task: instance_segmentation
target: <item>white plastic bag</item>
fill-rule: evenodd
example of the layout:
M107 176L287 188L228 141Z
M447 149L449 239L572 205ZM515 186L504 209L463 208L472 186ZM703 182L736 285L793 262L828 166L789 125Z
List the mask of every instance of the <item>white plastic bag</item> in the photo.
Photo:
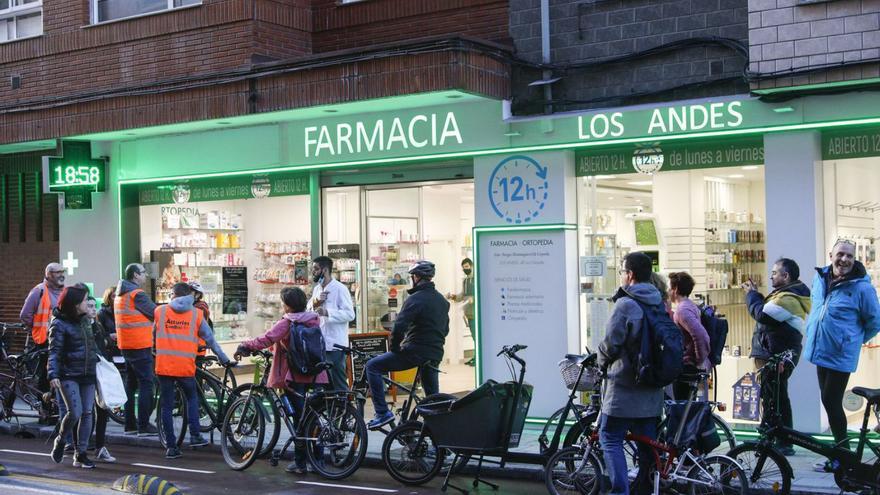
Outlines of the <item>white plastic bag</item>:
M114 409L123 407L127 401L127 397L124 385L120 374L115 365L100 356L99 361L96 366L97 390L97 402L98 406L108 411Z

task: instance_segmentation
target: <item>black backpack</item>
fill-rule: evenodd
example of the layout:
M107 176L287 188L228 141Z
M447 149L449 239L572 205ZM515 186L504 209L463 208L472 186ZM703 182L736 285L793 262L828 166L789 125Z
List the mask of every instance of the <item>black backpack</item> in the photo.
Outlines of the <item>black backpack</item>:
M633 298L643 312L640 342L637 358L634 363L636 370L636 382L641 385L662 388L672 383L683 372L683 341L680 330L670 317L662 303L657 305L646 305Z
M287 356L290 369L300 374L310 376L318 374L321 370L318 365L326 361L325 342L320 327L309 327L298 323L290 322L290 332Z
M718 315L715 306L703 305L700 308L700 315L701 323L707 332L710 341L709 360L713 366L721 365L723 350L726 344L726 340L729 329L728 321L722 317Z

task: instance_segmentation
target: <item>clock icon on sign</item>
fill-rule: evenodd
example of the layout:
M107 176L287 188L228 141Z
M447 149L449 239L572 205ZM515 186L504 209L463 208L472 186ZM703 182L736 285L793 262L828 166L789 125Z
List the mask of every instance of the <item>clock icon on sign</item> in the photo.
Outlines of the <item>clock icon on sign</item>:
M539 216L545 206L549 193L547 177L548 168L542 166L532 158L521 155L516 155L504 159L495 167L490 176L488 188L489 199L495 213L509 224L522 224L530 222Z

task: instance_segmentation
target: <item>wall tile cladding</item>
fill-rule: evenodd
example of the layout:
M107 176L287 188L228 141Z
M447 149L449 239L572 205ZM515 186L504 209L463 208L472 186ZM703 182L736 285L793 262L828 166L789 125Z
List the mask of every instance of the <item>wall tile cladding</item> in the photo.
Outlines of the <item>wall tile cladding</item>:
M713 36L731 38L747 44L748 32L747 0L550 0L552 63L561 65L593 61L630 54L682 39ZM711 80L732 78L741 75L745 59L732 50L715 45L692 47L621 63L604 65L595 69L569 72L553 87L554 99L568 100L570 104L560 109L591 108L652 101L741 93L748 89L744 83L728 83L689 88L654 96L640 97L634 95ZM510 0L510 30L519 56L533 62L540 62L541 55L540 0ZM516 94L516 106L524 111L539 111L540 90L533 89ZM520 71L515 78L514 89L541 78L535 71Z
M798 5L796 0L749 0L748 22L750 46L750 70L764 74L785 71L812 68L851 62L863 63L858 66L843 68L832 68L806 75L765 80L753 84L752 88L759 89L879 77L880 65L877 61L880 44L880 0L835 0L823 3Z

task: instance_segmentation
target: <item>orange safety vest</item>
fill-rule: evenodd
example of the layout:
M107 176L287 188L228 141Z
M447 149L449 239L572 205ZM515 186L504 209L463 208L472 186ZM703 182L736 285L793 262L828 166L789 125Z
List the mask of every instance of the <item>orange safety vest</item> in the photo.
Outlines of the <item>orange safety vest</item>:
M125 294L116 296L114 300L114 316L117 333L117 345L120 350L131 350L151 348L153 344L152 331L152 322L135 307L135 297L144 290L136 289Z
M167 305L162 305L155 310L156 338L156 349L155 370L157 375L177 377L194 377L196 370L195 361L198 349L198 330L204 320L201 311L195 308L185 313L179 313Z
M31 331L34 344L41 345L47 342L47 333L52 311L52 307L49 289L42 283L37 286L42 288L42 295L36 312L33 319L33 323Z
M207 350L207 344L200 336L198 339L198 346L203 349L198 350L198 355L202 357L206 356ZM203 317L207 318L206 310L198 308L195 308L199 310Z

